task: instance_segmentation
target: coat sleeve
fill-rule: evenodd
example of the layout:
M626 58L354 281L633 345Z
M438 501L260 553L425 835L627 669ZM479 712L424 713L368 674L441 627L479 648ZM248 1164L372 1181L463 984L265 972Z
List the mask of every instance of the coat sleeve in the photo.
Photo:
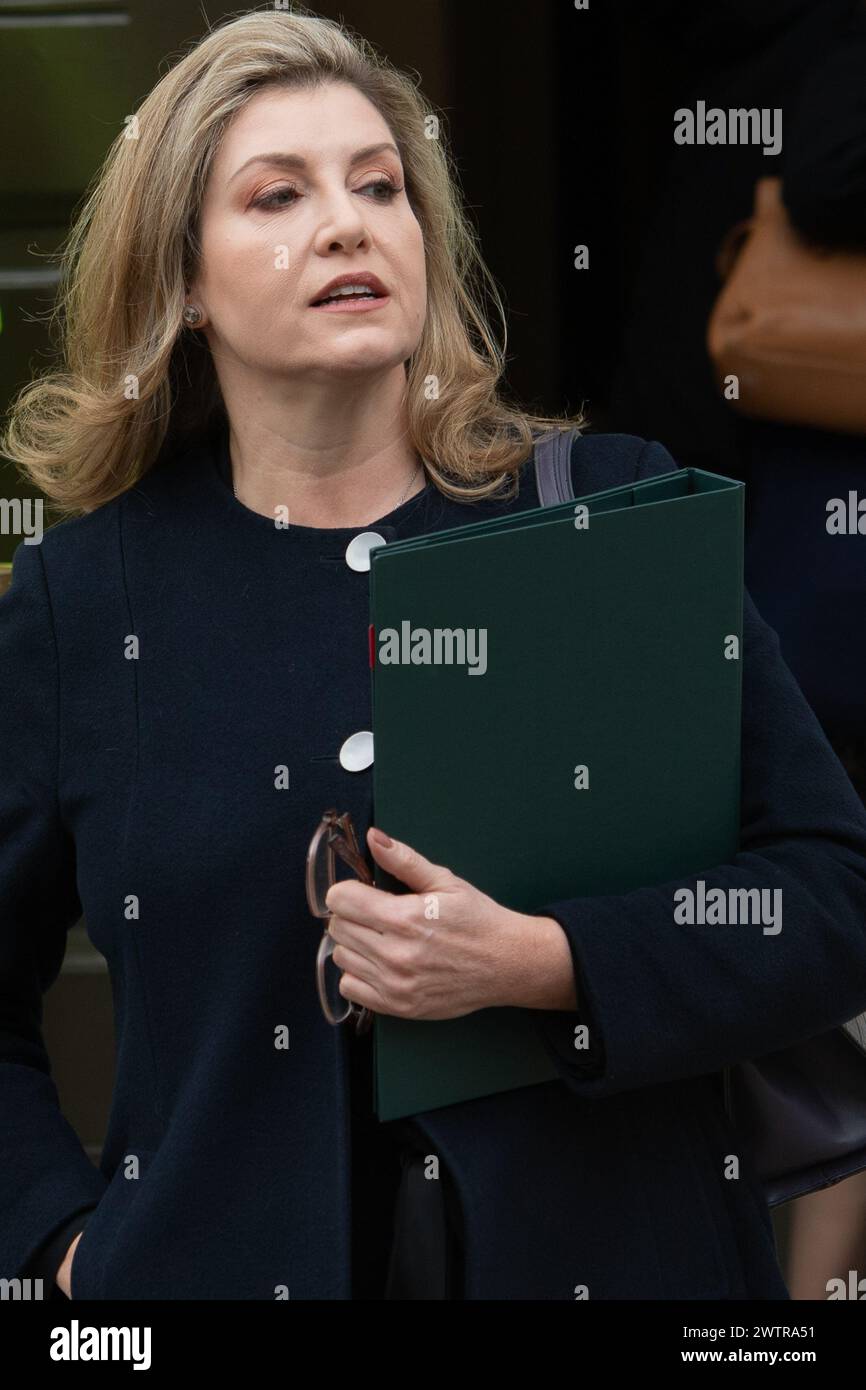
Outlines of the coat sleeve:
M704 873L618 895L577 898L540 906L534 914L556 918L569 940L575 974L578 1011L531 1011L561 1078L579 1095L592 1099L643 1086L715 1072L727 1065L772 1052L831 1029L866 1009L866 811L781 655L776 633L762 620L746 592L743 618L742 767L740 848L730 862L708 867ZM782 930L766 934L761 925L679 925L674 918L676 889L695 887L698 876L710 888L781 889ZM638 460L636 478L669 471L677 466L660 444L649 443ZM582 1034L575 1029L586 1024L589 1046Z
M108 1182L87 1156L76 1133L63 1116L42 1034L42 995L60 974L69 929L80 917L74 845L62 821L58 801L59 723L59 680L51 608L40 547L21 543L15 553L11 587L0 600L0 1277L20 1277L30 1261L65 1221L98 1201Z
M83 1231L89 1218L89 1210L77 1214L61 1226L43 1245L22 1271L22 1278L42 1279L45 1289L52 1290L57 1274L76 1235Z

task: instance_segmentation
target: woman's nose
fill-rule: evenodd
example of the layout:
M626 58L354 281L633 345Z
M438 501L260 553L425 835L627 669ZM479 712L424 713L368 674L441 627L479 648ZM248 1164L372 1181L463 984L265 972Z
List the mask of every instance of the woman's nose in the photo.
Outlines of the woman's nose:
M319 235L331 241L335 239L352 239L353 242L367 234L366 221L354 195L343 190L323 195L319 225Z

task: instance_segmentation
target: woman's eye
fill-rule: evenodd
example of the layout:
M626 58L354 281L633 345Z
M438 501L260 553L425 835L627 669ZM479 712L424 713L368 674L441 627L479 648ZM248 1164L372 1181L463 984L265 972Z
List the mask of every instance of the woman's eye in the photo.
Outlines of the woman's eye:
M255 201L254 205L257 207L272 208L277 207L284 207L291 204L277 203L275 200L286 195L297 194L297 189L292 186L287 186L270 192Z
M384 196L373 200L377 201L387 202L392 200L402 189L391 182L392 181L386 178L374 181L364 186L365 189L373 189L381 192Z
M253 205L268 210L281 209L291 206L298 191L294 186L286 186L272 191L255 200ZM374 191L373 201L391 202L402 190L402 186L395 185L390 179L385 178L372 181L361 187L358 191L366 193L369 189ZM291 202L281 200L291 198Z

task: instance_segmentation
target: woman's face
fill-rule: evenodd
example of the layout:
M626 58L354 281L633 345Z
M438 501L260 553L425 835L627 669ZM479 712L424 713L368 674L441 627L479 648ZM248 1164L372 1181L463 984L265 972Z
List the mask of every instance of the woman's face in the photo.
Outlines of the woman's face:
M203 201L199 229L202 257L199 273L189 288L189 301L206 312L206 334L218 368L234 364L274 378L301 377L311 382L401 366L418 346L426 313L425 257L421 230L407 199L401 161L386 123L368 100L351 85L333 83L309 92L268 88L251 99L230 125L211 167ZM313 307L313 302L334 277L365 271L379 277L388 297L373 307L334 309Z

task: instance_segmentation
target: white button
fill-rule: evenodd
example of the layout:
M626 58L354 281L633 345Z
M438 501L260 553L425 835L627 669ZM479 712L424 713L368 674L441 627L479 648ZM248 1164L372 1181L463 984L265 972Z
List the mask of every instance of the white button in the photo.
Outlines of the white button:
M340 750L339 759L341 766L345 769L351 771L362 771L371 765L374 759L373 750L373 734L369 731L360 731L349 737L343 744Z
M347 564L352 570L361 572L370 570L370 552L377 547L388 543L378 532L366 531L353 538L346 549L345 556Z

